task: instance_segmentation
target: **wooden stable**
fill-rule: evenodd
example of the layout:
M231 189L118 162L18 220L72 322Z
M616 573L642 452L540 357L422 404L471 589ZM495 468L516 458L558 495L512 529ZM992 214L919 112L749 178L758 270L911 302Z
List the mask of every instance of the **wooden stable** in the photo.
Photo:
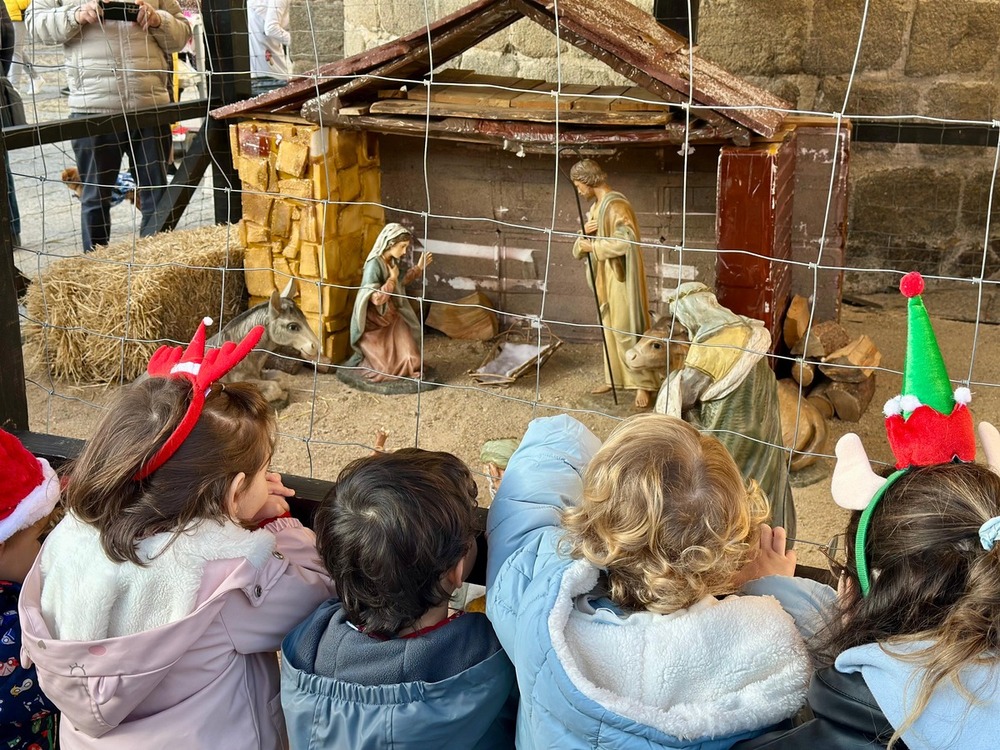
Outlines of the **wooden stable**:
M827 121L792 120L783 114L791 105L700 57L684 39L626 0L561 0L557 8L543 0L481 0L396 40L319 69L279 90L213 111L216 118L250 118L238 127L267 128L277 121L317 129L316 133L360 133L379 141L380 196L364 198L386 206L386 218L408 224L435 255L424 292L429 299L453 302L473 291L486 292L500 311L514 315L543 315L567 341L597 338L596 316L581 265L570 257L569 247L581 224L566 173L574 159L589 155L604 163L611 186L627 195L637 212L644 241L651 305L658 310L677 283L696 277L718 285L722 301L742 314L760 318L777 331L791 291L813 286L813 274L821 274L817 307L822 318L838 317L846 220L846 166L850 130ZM626 84L601 86L560 81L485 75L448 66L461 53L525 17L608 65ZM335 261L327 259L361 278L356 254ZM340 329L324 306L323 331L330 336ZM271 247L277 275L283 274L286 253ZM832 169L836 174L831 211L824 210ZM810 268L818 259L832 270ZM367 231L362 254L375 236ZM811 272L796 274L797 263Z

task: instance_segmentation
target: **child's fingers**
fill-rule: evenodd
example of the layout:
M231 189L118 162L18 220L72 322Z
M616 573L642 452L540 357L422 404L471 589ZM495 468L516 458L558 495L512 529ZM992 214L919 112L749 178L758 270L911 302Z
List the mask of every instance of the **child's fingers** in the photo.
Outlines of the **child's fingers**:
M773 528L773 532L771 545L771 549L777 554L784 555L786 550L787 538L787 531L782 527L778 526Z
M759 548L764 551L768 551L772 549L773 541L773 532L771 527L767 524L760 524L760 537Z

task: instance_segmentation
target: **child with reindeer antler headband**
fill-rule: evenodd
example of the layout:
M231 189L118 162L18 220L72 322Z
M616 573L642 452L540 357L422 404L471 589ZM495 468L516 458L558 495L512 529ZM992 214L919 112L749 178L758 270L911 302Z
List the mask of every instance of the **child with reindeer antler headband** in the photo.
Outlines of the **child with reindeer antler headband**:
M885 404L887 434L896 460L896 470L886 479L873 472L859 436L847 433L839 442L831 492L837 504L853 512L839 548L845 551L838 590L838 602L823 638L820 654L828 665L815 673L807 698L815 718L786 733L773 733L737 746L742 750L893 748L900 750L982 750L995 747L1000 733L1000 543L1000 434L990 423L980 423L979 434L988 466L974 463L976 450L968 387L952 388L922 299L923 279L915 272L905 275L899 288L908 299L909 335L901 394Z
M254 328L243 341L206 352L204 321L186 349L161 347L149 364L150 378L123 391L73 466L63 498L68 514L51 533L24 583L21 600L24 654L35 663L41 687L63 713L59 736L61 748L286 748L276 652L284 635L331 594L331 583L316 554L314 534L289 516L285 497L292 494L268 468L275 440L275 414L254 385L216 382L253 349L264 329Z

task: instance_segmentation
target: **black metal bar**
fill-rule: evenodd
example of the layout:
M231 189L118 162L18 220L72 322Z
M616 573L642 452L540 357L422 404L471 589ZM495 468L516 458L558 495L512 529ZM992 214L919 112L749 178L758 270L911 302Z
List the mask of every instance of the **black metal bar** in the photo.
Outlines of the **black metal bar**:
M692 44L697 43L697 34L700 0L654 0L653 9L653 14L657 21L682 36L689 39ZM690 3L690 26L688 14L689 1Z
M148 127L156 125L171 124L180 120L206 116L210 106L209 100L201 99L194 101L177 103L112 114L98 114L75 117L71 119L44 122L3 128L2 138L8 151L70 140L108 132L123 131L127 128Z
M877 121L852 120L851 142L887 143L956 146L997 147L999 128L988 125L975 125L936 123L896 123Z
M207 168L212 162L212 155L209 151L207 129L203 126L197 133L189 150L185 155L178 170L157 203L155 222L158 231L170 231L175 229L194 192L198 188Z
M245 0L203 0L202 13L205 25L208 56L213 68L211 95L216 106L237 102L251 97L249 46ZM229 155L228 124L209 117L204 124L209 153L217 156L213 164L215 219L216 223L233 223L243 217L238 172Z
M306 525L310 527L317 506L334 486L334 482L290 475L283 475L282 480L285 485L295 490L296 494L289 503L292 514ZM31 453L46 458L56 469L79 454L84 441L25 431L13 432ZM484 533L477 538L479 558L467 581L481 585L485 583L485 567L487 556L487 540ZM832 574L824 568L797 565L795 575L833 585ZM478 508L476 516L478 530L485 530L488 512L486 508Z
M4 139L0 136L0 358L0 426L9 429L28 429L28 413L24 377L23 356L16 294L13 234L8 199L8 190L6 170L9 158Z

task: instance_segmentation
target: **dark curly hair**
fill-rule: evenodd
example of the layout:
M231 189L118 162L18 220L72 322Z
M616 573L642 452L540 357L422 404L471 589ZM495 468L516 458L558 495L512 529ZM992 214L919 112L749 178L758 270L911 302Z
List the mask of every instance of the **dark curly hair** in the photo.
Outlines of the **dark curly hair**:
M319 553L334 581L350 622L374 635L391 636L415 623L425 612L447 600L451 594L441 586L441 577L464 557L475 540L474 514L478 488L467 466L453 454L409 448L356 460L345 468L317 511L314 525Z

